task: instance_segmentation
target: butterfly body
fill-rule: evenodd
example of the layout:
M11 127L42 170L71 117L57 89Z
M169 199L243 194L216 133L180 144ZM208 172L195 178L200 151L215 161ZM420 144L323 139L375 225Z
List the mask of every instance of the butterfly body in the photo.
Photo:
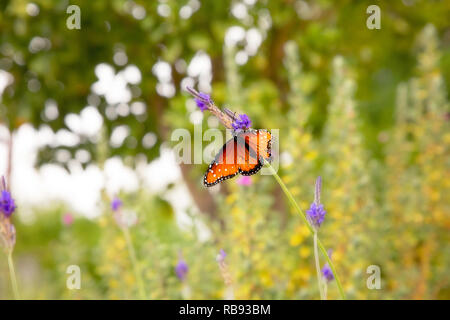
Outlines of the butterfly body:
M203 182L206 187L214 186L224 180L229 179L239 174L249 176L258 172L262 167L265 160L270 162L271 154L271 135L269 131L261 129L260 130L248 129L250 130L240 131L234 134L232 139L226 142L206 171Z

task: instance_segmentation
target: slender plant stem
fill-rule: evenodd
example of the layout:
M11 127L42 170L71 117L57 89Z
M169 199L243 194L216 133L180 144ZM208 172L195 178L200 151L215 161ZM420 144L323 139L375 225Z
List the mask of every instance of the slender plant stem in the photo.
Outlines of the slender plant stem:
M145 300L146 299L146 295L144 286L140 269L138 266L136 255L129 231L129 229L125 227L126 228L122 228L125 238L127 244L128 250L133 268L138 285L139 291L139 295L141 300Z
M304 213L294 199L292 195L273 167L265 160L266 167L267 166L277 181L291 204L296 210L300 215L300 216L306 225L311 234L314 235L314 230L308 221ZM320 250L325 257L332 271L338 287L341 298L345 300L345 294L333 263L329 257L325 248L318 237L317 243Z
M325 300L321 278L321 274L319 258L318 252L317 239L318 241L317 231L315 231L314 234L314 250L315 262L317 277L318 284L320 296L321 300Z
M8 264L11 282L14 296L15 300L19 300L20 298L17 282L16 277L14 265L12 255L12 251L11 249L8 253Z

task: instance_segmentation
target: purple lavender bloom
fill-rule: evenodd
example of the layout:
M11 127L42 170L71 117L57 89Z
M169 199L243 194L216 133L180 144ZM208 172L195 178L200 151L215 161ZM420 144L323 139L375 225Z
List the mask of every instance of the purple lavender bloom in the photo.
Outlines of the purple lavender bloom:
M323 268L322 267L322 272L323 276L326 280L328 282L332 281L334 278L333 272L332 271L328 264L325 264Z
M238 119L237 119L233 122L232 126L235 131L241 130L245 130L249 128L250 128L252 122L251 121L249 117L245 114L241 114Z
M324 220L324 219L326 212L322 204L317 205L314 201L306 212L308 218L310 222L314 227L319 228Z
M323 276L326 280L328 282L332 281L334 278L333 272L332 271L327 262L322 269L322 272ZM330 259L331 259L332 255L332 251L330 248L327 253Z
M175 267L175 272L178 278L182 281L184 281L185 280L189 269L187 263L182 259L180 259Z
M123 203L117 196L115 197L114 198L111 203L111 207L114 212L118 211L121 207L122 207Z
M0 194L0 212L2 212L7 218L11 216L14 211L15 211L16 207L14 200L11 196L10 192L6 190L2 190Z
M207 103L211 103L212 101L209 95L201 92L200 91L199 96L202 98L195 98L195 102L202 112L206 110L208 107L207 108ZM206 104L204 100L208 101L207 102Z
M221 263L222 261L223 263L227 255L225 251L222 249L220 249L219 253L216 258L217 262Z
M320 204L320 198L322 182L321 177L319 176L316 181L315 188L315 199L308 210L306 211L307 217L310 222L314 228L318 229L320 227L324 220L326 212L322 204Z

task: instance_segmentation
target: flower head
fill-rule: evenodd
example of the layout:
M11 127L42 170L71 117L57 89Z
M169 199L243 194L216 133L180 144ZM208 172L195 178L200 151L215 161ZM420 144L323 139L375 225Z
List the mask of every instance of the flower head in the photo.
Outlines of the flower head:
M0 190L1 190L0 195L0 213L3 213L6 218L10 217L14 211L15 211L16 207L14 200L9 192L6 187L6 182L4 177L2 177L2 184Z
M62 220L63 224L67 226L71 225L74 221L74 218L72 214L70 213L65 213L63 216Z
M111 205L112 210L116 212L117 211L122 207L123 203L117 196L112 200Z
M322 180L320 176L316 179L315 188L315 200L316 204L320 204L321 189L322 185Z
M320 227L324 219L326 212L322 204L317 205L314 201L306 212L308 218L310 222L313 226L317 228Z
M332 281L334 278L333 272L327 262L322 269L322 272L323 276L326 280L328 282ZM328 255L331 260L332 251L330 250L328 250Z
M320 197L322 181L320 176L319 176L316 181L315 188L315 199L308 210L306 211L307 217L310 222L314 228L318 229L320 227L324 220L326 212L322 204L320 204Z
M232 124L233 129L236 131L241 130L245 130L249 128L250 128L252 122L251 121L249 117L245 114L241 114L238 119L235 120Z
M332 271L328 264L325 264L323 268L322 267L322 272L323 276L326 280L328 282L332 281L334 278L333 272Z
M175 272L178 278L182 281L184 281L185 280L189 269L187 264L181 257L175 267Z
M195 98L195 102L202 112L204 111L208 108L207 105L208 104L212 102L210 95L201 92L198 94L200 98Z
M222 248L217 255L216 258L220 271L226 285L229 286L232 284L232 280L230 272L227 264L225 261L226 256L228 255L226 253ZM232 291L231 294L233 296Z
M10 218L16 207L15 203L9 191L7 190L5 178L3 176L0 185L0 239L3 244L8 252L12 252L15 245L16 239L16 231L14 226Z
M235 182L238 184L242 186L250 186L252 183L251 177L249 176L242 176Z
M219 253L216 258L216 261L220 263L223 263L227 255L225 251L222 249L220 249Z

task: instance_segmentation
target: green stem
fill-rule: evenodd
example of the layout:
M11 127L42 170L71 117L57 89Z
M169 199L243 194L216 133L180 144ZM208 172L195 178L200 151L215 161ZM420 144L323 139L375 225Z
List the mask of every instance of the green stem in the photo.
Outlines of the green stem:
M300 216L306 225L311 234L314 235L314 230L307 219L306 216L294 199L292 195L284 183L278 175L273 167L266 161L265 162L266 166L268 167L280 186L291 204L296 210L300 215ZM319 239L317 239L318 246L320 250L325 257L333 273L335 279L342 299L345 299L345 294L342 287L341 283L335 269L334 265L329 257L325 248Z
M12 257L12 250L10 250L8 254L8 263L10 276L13 292L15 300L19 300L20 298L17 282L16 277L14 265Z
M145 300L146 299L146 295L144 286L141 273L139 267L138 269L138 264L137 260L136 255L129 231L127 227L124 227L123 230L128 249L131 261L135 275L139 290L139 295L141 300Z
M321 274L319 258L318 252L317 239L318 241L317 231L315 231L314 234L314 250L315 262L317 277L318 284L320 296L321 300L325 300L325 295L324 295L322 283L321 278Z

